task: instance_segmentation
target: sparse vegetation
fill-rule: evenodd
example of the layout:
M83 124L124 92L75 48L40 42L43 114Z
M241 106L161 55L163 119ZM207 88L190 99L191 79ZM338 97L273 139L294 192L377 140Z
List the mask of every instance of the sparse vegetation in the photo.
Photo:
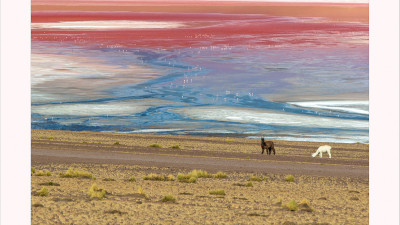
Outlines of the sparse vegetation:
M138 187L138 194L142 196L147 199L148 197L143 188L142 187Z
M294 182L294 176L292 175L288 175L285 177L285 181L290 182Z
M70 168L64 173L59 173L60 177L67 178L76 178L74 177L88 178L95 179L95 178L91 173L82 171L74 170L71 168Z
M54 140L54 137L51 136L47 138L50 140Z
M298 203L297 205L296 201L292 200L288 202L284 207L291 211L297 211L298 209Z
M252 177L247 180L250 181L258 181L259 182L263 180L259 177L257 176L252 176Z
M176 199L170 194L165 196L160 200L163 202L171 202L175 203L176 201Z
M227 174L226 174L221 171L217 172L214 176L214 177L219 179L223 179L228 177Z
M360 199L357 197L352 197L351 196L350 200L356 201Z
M118 141L113 144L114 145L120 145L120 142Z
M186 175L182 173L178 173L178 174L177 178L179 182L190 183L196 183L197 181L197 176L193 176L193 174L192 173L186 174Z
M44 183L40 183L40 185L49 186L60 186L60 184L56 183L55 183L52 181Z
M115 179L111 178L104 178L103 181L115 181Z
M164 179L167 181L175 181L175 177L171 174L170 174Z
M176 149L180 149L179 145L173 145L175 146L171 146L168 148Z
M207 171L199 170L192 170L189 174L194 177L201 178L211 178L212 176L210 173L209 175Z
M31 167L31 177L34 173L35 174L36 171L35 168Z
M102 199L106 197L106 191L103 189L99 189L96 184L93 184L89 189L88 195L89 193L90 198L95 198Z
M143 176L143 180L147 180L160 181L164 181L165 179L165 177L163 176L152 173L146 176Z
M49 192L47 188L46 187L42 187L42 189L35 194L38 196L48 196Z
M225 195L225 191L223 189L219 189L217 190L213 190L209 191L209 194L214 195Z
M152 144L147 147L150 147L161 148L163 147L159 144Z
M39 170L38 173L37 171L35 175L38 176L51 176L51 172L49 171L43 171Z
M244 186L249 187L253 187L253 183L251 182L249 182Z
M136 178L133 176L131 177L130 177L128 181L131 182L136 182Z

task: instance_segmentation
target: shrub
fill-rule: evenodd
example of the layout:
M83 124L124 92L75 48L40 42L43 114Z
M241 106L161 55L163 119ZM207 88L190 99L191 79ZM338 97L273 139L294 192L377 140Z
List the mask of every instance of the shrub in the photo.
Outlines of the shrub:
M175 145L168 148L176 149L180 149L179 145Z
M35 194L38 196L48 196L49 192L47 188L46 187L42 187L42 189Z
M143 180L147 180L160 181L164 181L165 179L164 177L153 173L150 174L146 176L143 176Z
M131 177L130 177L128 181L132 182L136 182L136 178L133 176Z
M113 144L114 145L120 145L119 141L118 141Z
M90 178L95 179L95 177L90 173L82 171L74 170L71 168L70 168L64 173L59 173L60 177L67 178L75 178L75 177Z
M285 206L288 210L292 211L296 211L298 210L298 206L296 202L297 201L292 200L288 202Z
M178 174L177 178L179 182L190 183L196 183L197 179L197 177L190 173L185 175L186 174L179 173Z
M160 200L163 202L174 202L175 204L176 200L171 194L170 194L165 196Z
M111 178L104 178L103 181L115 181L115 179Z
M138 187L138 194L143 196L143 197L147 199L148 197L146 193L145 193L143 188L142 187Z
M223 189L219 189L217 190L213 190L209 191L209 194L214 195L225 195L225 191Z
M189 174L190 176L200 178L211 178L212 176L210 173L209 175L207 171L199 170L192 170Z
M249 187L253 187L253 183L251 182L249 182L244 186Z
M252 177L247 180L250 181L262 181L262 179L261 178L256 176L252 176Z
M95 198L102 199L106 197L106 191L103 189L99 189L96 184L93 184L89 189L88 195L89 193L90 198Z
M175 177L171 174L170 174L164 179L167 181L174 181L175 179Z
M32 175L36 172L35 168L31 167L31 175Z
M290 182L294 182L294 176L290 175L288 175L285 177L285 181Z
M226 174L221 171L218 171L220 172L216 172L218 173L214 175L214 177L220 179L227 178L228 177L227 174Z
M54 140L54 137L51 136L47 138L50 140Z
M50 171L46 171L46 172L40 170L34 175L39 176L51 176L51 175Z
M149 147L162 148L162 146L158 144L152 144L147 147Z

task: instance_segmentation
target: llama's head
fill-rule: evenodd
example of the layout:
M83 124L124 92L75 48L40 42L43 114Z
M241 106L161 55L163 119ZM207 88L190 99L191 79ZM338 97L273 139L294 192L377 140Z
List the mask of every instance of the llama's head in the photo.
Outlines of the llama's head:
M314 153L313 152L312 157L314 157L318 154L316 153Z

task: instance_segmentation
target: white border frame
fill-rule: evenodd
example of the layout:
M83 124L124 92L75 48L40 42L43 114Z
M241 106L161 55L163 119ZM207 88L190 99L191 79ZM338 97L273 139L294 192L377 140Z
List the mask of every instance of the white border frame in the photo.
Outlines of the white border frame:
M30 204L30 119L30 1L26 0L1 0L0 9L0 48L1 52L0 71L1 75L0 84L0 174L0 200L0 224L31 224ZM399 0L376 1L372 0L370 6L370 126L370 224L399 224L399 98Z
M30 181L30 135L30 49L30 0L20 0L16 1L8 0L1 0L0 9L0 49L1 53L0 72L1 76L0 83L0 150L0 197L1 201L0 208L0 224L31 224L30 202L31 198Z

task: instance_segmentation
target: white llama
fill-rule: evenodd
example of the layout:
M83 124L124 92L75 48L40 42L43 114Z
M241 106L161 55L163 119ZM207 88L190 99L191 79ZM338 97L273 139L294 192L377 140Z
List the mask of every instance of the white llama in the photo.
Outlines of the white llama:
M320 146L315 153L312 154L312 157L314 157L318 154L320 154L320 158L322 158L322 153L328 152L326 153L330 156L328 157L331 158L331 146L327 145L322 145L324 146Z

